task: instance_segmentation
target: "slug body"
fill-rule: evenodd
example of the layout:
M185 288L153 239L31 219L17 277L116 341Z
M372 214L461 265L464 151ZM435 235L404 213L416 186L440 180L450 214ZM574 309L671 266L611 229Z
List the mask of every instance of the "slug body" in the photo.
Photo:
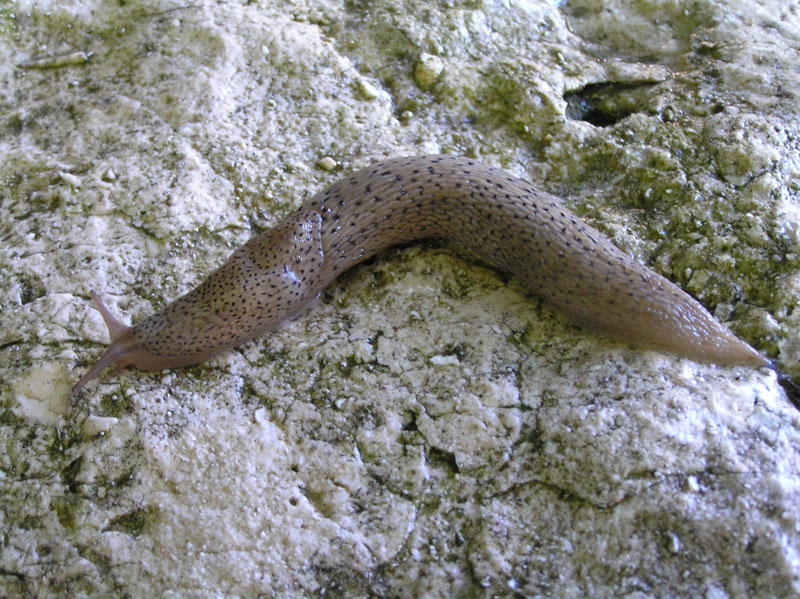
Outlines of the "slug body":
M108 365L131 365L147 371L195 364L259 334L299 311L343 271L392 245L424 238L442 238L469 250L493 266L511 273L576 324L638 346L662 350L707 363L767 366L769 361L731 333L692 298L663 277L630 258L596 230L585 224L556 198L507 173L466 157L431 156L388 160L359 171L311 198L298 212L236 250L227 261L197 288L130 328L118 323L93 293L94 302L106 321L112 342L97 364L74 386L75 393Z

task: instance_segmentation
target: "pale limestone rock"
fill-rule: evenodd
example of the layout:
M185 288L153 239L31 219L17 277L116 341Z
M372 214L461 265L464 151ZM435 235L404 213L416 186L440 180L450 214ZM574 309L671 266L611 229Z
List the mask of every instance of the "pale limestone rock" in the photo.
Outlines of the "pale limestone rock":
M515 282L434 243L396 249L343 277L303 314L270 334L196 368L155 374L107 372L74 399L68 387L99 355L108 338L87 294L95 289L124 321L136 321L188 290L253 233L271 225L335 179L382 157L447 151L475 155L552 191L631 253L673 279L728 319L737 332L791 367L800 357L800 253L798 249L798 17L786 2L537 0L496 3L311 3L33 2L25 0L0 10L0 170L0 390L0 597L534 597L794 597L800 593L800 420L770 373L709 366L614 345L569 327ZM445 64L426 93L415 79L416 56L437 56ZM336 157L333 172L309 167L322 156Z

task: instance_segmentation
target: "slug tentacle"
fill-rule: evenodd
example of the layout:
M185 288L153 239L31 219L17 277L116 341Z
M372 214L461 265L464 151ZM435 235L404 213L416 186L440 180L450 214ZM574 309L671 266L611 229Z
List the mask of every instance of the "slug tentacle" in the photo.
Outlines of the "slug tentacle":
M111 341L113 342L129 331L131 327L125 325L116 319L113 315L102 302L98 295L94 291L90 291L91 298L96 308L100 313L107 327Z
M91 290L90 295L96 308L100 313L107 327L111 342L99 360L72 388L73 395L78 392L91 380L107 367L116 364L118 370L128 364L122 360L131 352L131 345L135 340L131 332L132 328L119 322L110 312L95 292Z
M323 288L345 270L391 245L431 237L442 238L473 252L496 267L516 275L534 292L563 312L574 323L639 346L655 348L709 363L766 366L768 361L747 344L735 337L697 302L661 276L627 256L599 232L585 224L554 197L505 172L467 158L444 155L386 160L345 178L312 197L298 212L245 244L198 287L150 317L129 328L116 321L93 294L113 341L96 366L76 384L76 391L108 364L131 364L146 371L193 364L259 334L297 312L316 297Z

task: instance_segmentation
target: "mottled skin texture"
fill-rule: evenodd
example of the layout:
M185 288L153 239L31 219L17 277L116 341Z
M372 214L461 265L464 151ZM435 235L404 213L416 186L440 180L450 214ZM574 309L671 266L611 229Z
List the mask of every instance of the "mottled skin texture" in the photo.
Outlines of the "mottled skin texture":
M193 364L259 334L300 310L339 274L391 245L429 237L443 238L469 250L491 264L518 277L536 294L564 313L574 323L642 347L658 349L705 362L764 366L770 363L748 345L735 337L697 302L660 275L634 261L564 207L559 200L502 171L465 157L431 156L388 160L353 174L313 197L295 214L236 250L227 262L197 288L131 328L118 323L92 294L108 326L113 341L96 366L75 385L75 392L108 365L132 365L147 371Z

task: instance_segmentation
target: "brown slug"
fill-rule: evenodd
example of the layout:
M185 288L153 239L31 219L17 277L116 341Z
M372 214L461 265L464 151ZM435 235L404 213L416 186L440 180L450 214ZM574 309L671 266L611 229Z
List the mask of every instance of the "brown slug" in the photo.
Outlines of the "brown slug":
M670 282L625 254L598 231L585 224L553 196L537 190L519 178L469 158L438 155L387 160L346 177L310 199L298 212L244 244L197 288L130 328L116 321L93 291L91 295L109 330L111 343L95 366L72 389L77 392L108 365L132 365L143 370L157 370L194 364L258 335L299 311L339 274L389 246L424 238L442 238L469 250L497 268L509 272L578 325L642 347L662 350L699 361L727 365L771 366L770 361L733 335L696 301Z

